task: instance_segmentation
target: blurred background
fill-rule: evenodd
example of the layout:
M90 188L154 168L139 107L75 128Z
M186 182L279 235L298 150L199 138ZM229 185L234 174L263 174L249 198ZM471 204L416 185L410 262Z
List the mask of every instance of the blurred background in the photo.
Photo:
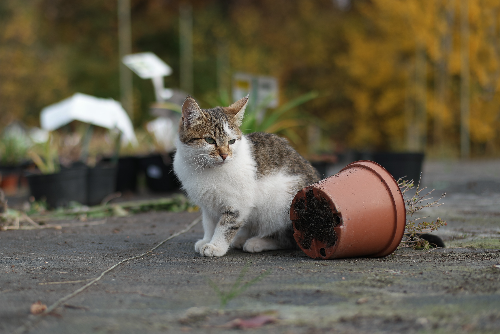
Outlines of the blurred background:
M4 0L0 4L0 122L2 127L17 119L29 126L38 126L40 109L78 92L121 101L136 127L151 119L149 108L155 100L151 82L132 75L131 102L126 104L120 90L120 6L129 13L130 37L128 53L152 51L173 68L173 74L165 79L165 86L181 89L199 99L202 107L208 107L224 92L231 92L234 72L241 72L276 77L279 84L279 101L283 103L308 92L315 91L318 97L300 106L300 112L310 116L309 127L301 127L303 141L294 143L302 150L333 151L347 148L367 150L418 150L454 156L482 156L499 155L500 99L498 94L500 74L500 2L493 0L355 0L275 0L271 1L259 0L124 0L110 1L88 0Z
M124 55L151 51L171 67L172 74L164 77L164 86L176 92L170 102L180 104L186 94L193 95L202 108L231 103L241 90L255 91L245 86L258 78L268 78L275 94L272 103L261 97L254 105L256 116L248 130L264 130L286 136L299 151L311 160L335 161L347 152L420 152L431 158L457 158L498 157L500 152L500 3L496 0L229 0L2 0L0 4L0 130L13 125L25 129L40 127L40 110L78 92L101 98L111 98L120 102L132 121L142 153L148 153L158 148L159 139L148 136L147 124L158 117L158 109L178 111L174 106L160 106L151 80L142 79L121 63ZM74 146L85 137L86 128L73 122L61 130L63 135L73 135L73 145L66 140L64 145ZM89 149L94 152L107 141L112 148L113 139L108 132L97 129L93 137L102 138ZM122 155L135 149L122 146Z

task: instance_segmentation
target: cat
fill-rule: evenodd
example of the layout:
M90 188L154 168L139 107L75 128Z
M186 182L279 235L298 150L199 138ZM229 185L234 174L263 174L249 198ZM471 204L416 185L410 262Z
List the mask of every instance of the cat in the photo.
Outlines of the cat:
M293 238L293 228L289 215L290 206L294 196L302 188L318 181L320 177L315 168L288 144L287 140L276 135L267 133L252 133L245 136L240 129L248 99L248 95L227 107L217 107L210 109L201 109L193 98L188 96L182 106L182 115L179 125L173 169L189 199L201 208L204 237L195 243L195 251L204 256L224 256L231 247L248 252L260 252L270 250L293 248L296 244Z

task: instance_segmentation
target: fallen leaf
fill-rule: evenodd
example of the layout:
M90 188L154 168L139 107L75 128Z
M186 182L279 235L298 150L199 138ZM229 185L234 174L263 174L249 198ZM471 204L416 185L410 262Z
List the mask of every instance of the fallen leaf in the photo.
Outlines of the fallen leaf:
M263 315L259 315L248 319L244 319L238 318L231 321L222 327L231 328L247 329L254 328L259 328L266 324L276 322L276 318L272 316Z
M36 301L38 302L32 304L30 308L30 312L35 315L37 315L43 313L47 308L47 306L40 301Z
M356 301L356 304L363 304L367 302L368 302L368 298L364 297L360 298Z

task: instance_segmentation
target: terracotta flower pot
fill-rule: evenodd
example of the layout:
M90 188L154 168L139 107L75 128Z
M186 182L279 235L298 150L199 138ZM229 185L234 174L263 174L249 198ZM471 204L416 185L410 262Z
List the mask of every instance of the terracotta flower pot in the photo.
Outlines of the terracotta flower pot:
M348 165L335 175L303 189L296 194L291 206L290 215L294 228L294 237L298 245L309 257L317 259L325 259L355 257L382 257L390 254L397 248L404 234L406 215L404 199L396 182L390 173L377 163L370 161L358 161Z
M1 175L0 180L0 188L2 188L6 195L15 195L18 191L19 186L20 176L19 174L8 174L6 175Z

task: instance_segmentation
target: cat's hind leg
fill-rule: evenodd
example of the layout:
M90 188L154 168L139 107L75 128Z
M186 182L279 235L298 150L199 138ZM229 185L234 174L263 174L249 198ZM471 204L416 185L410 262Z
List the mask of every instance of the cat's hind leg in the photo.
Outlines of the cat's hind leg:
M246 252L255 253L259 252L272 250L281 249L283 248L278 241L273 239L269 237L254 237L249 239L245 242L243 246L243 250Z
M238 231L231 244L231 247L238 249L243 249L243 246L245 243L250 237L251 233L250 229L247 225L243 225Z

